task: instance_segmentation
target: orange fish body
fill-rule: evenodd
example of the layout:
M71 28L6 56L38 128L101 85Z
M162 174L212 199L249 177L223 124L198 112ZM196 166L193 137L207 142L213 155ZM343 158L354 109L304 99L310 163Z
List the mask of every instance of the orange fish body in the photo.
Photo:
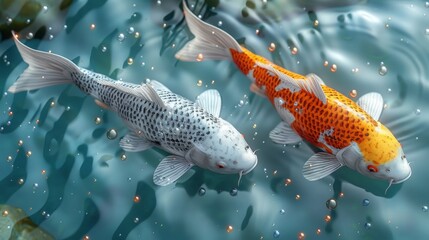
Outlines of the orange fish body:
M184 3L185 17L189 27L195 38L182 48L176 55L178 59L186 61L201 61L201 59L231 59L237 66L252 82L252 88L255 92L266 96L274 106L282 120L276 128L270 133L270 137L274 142L285 144L297 143L303 139L324 151L313 155L304 165L303 174L308 180L317 180L330 174L342 166L346 166L370 177L388 180L392 183L400 183L411 177L411 170L403 152L400 144L391 132L382 124L378 120L383 108L383 101L381 95L377 93L369 93L361 97L356 103L337 91L325 85L321 79L313 73L305 76L289 71L252 52L241 46L228 34L222 30L203 22L190 11Z

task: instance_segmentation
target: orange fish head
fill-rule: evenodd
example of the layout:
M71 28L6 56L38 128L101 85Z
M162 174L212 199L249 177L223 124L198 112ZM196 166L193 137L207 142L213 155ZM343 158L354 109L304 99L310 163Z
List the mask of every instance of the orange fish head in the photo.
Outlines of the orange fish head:
M362 174L369 177L388 181L394 184L402 183L408 179L411 175L412 171L404 153L401 147L399 147L396 152L397 152L396 156L392 159L383 163L377 164L370 160L362 159L364 160L356 162L356 170Z

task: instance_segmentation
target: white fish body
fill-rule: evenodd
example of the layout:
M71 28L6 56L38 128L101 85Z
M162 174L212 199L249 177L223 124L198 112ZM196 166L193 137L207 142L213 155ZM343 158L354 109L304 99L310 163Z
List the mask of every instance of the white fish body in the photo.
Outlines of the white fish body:
M120 146L126 151L143 151L152 147L158 147L172 154L164 158L156 169L153 178L155 184L163 186L173 183L194 165L220 173L234 173L245 174L251 171L257 164L257 158L242 136L231 124L220 118L221 101L219 93L215 90L208 90L202 93L194 103L170 91L167 87L156 81L152 81L141 85L116 81L104 75L92 72L77 66L69 60L57 55L32 49L24 45L15 38L15 42L24 60L29 66L14 84L9 88L10 92L26 91L59 84L73 83L86 93L92 95L100 106L106 107L115 112L124 120L130 131L120 142Z

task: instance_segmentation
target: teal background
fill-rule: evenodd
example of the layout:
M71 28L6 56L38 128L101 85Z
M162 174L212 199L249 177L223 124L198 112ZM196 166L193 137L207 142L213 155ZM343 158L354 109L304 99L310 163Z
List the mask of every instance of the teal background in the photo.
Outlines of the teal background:
M305 143L293 146L275 145L267 136L281 119L267 100L249 91L250 81L239 72L233 63L225 61L206 61L199 63L178 62L173 56L191 37L184 23L179 1L140 1L123 0L88 1L78 0L61 12L56 1L46 1L48 8L39 12L35 20L18 33L23 40L33 32L33 38L24 43L36 49L54 52L72 60L80 66L128 82L138 83L155 78L177 93L192 100L205 89L214 88L220 91L223 101L221 116L242 132L252 148L257 151L259 162L253 172L243 177L239 186L237 175L219 175L196 167L174 186L159 187L152 184L152 174L158 163L166 154L158 149L137 153L126 153L126 160L121 160L122 151L117 142L128 130L116 115L97 106L91 97L85 96L74 86L59 86L15 94L5 92L26 67L11 40L3 38L0 47L0 203L22 208L32 221L58 239L82 239L86 234L92 239L275 239L296 239L301 231L307 239L425 239L429 236L429 212L423 207L429 205L427 153L429 140L428 122L429 116L429 3L422 1L329 1L272 0L264 1L197 1L196 10L204 20L225 30L251 50L290 70L303 74L316 73L330 86L347 95L354 88L359 96L372 91L381 93L387 105L380 119L400 140L414 173L405 183L393 186L385 193L388 183L367 178L345 168L319 181L311 182L304 179L301 172L303 164L315 151ZM16 6L2 11L13 18L21 7L17 1ZM112 128L117 130L118 137L112 141L107 138L105 133ZM325 204L330 197L336 199L337 207L330 211ZM277 48L271 53L268 48L273 41ZM126 37L122 42L117 39L121 32ZM94 122L97 116L103 120L99 125ZM297 54L290 53L293 46L299 50ZM379 74L383 64L388 72ZM326 214L331 216L331 222L324 221ZM199 194L201 187L207 190L203 196ZM337 71L330 71L332 64L336 64ZM285 187L285 179L290 179L292 183ZM136 195L141 198L137 204L133 200ZM237 196L229 193L238 188ZM232 232L226 232L229 225L233 227ZM363 204L364 199L370 200L368 205ZM127 58L133 58L131 66Z

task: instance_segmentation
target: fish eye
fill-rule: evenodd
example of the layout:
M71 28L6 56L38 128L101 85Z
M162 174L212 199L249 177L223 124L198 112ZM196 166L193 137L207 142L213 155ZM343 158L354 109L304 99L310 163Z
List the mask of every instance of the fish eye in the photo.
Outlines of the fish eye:
M249 145L246 145L245 148L246 151L250 149Z
M392 170L390 168L386 168L386 172L390 172Z
M401 159L403 160L407 159L406 158L405 154L401 156Z
M378 168L376 166L372 165L368 165L367 169L371 172L378 172Z

